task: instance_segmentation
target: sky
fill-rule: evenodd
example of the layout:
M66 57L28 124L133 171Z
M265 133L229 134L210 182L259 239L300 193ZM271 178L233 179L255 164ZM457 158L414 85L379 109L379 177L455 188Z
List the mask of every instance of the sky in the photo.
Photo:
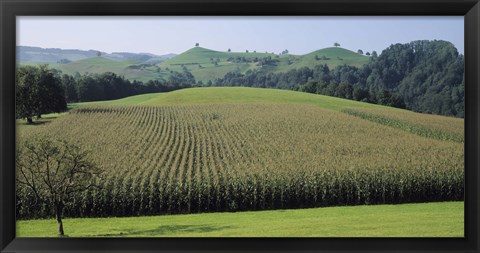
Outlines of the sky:
M460 53L464 53L464 16L420 17L411 16L395 17L390 16L360 17L324 16L298 17L289 16L269 17L196 17L192 16L186 17L99 17L91 16L87 17L17 16L17 45L67 49L96 50L109 53L115 52L150 53L159 55L171 53L179 54L193 47L198 43L203 47L219 51L250 51L279 53L286 49L292 54L305 54L320 49L333 46L336 41L344 48L354 51L360 49L364 52L381 51L391 45L397 43L406 43L416 40L444 40L452 42Z

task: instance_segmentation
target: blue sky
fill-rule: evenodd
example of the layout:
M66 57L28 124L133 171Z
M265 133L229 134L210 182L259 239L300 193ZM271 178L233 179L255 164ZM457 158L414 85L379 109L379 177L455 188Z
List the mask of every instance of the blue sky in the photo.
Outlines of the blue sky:
M291 17L35 17L19 16L17 20L17 45L67 49L98 50L106 52L144 52L157 54L180 53L190 49L198 42L200 46L224 52L229 48L233 51L281 52L287 48L291 54L304 54L319 49L333 46L334 41L340 43L342 47L355 51L361 49L365 52L377 51L379 53L393 43L407 43L414 40L444 40L452 42L463 55L464 49L464 16L434 17Z

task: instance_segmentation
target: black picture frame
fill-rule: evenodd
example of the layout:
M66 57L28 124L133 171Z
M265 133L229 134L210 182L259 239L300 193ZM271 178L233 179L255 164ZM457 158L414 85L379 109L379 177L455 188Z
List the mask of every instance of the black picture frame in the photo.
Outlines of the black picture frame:
M478 0L286 0L146 0L139 1L129 0L75 0L71 1L49 0L0 0L0 39L1 43L0 72L1 81L0 92L0 252L6 252L201 252L370 252L374 251L387 252L480 252L479 227L480 198L478 185L480 181L479 168L479 145L480 71L479 65L480 53L480 4ZM15 132L15 101L14 90L16 31L16 16L28 16L30 15L155 15L329 15L353 15L357 16L370 15L461 15L465 17L465 178L465 238L459 238L214 238L134 238L130 239L116 238L15 238L15 172L14 168Z

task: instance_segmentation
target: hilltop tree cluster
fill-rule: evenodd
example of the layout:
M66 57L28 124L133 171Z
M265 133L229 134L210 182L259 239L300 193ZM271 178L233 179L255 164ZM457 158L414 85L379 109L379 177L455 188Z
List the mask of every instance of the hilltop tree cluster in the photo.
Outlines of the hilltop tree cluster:
M330 60L330 58L329 58L324 55L321 56L315 55L314 59L318 61L321 60Z
M284 73L273 73L260 70L250 70L245 73L233 72L226 75L212 83L216 86L240 86L274 88L303 91L308 92L403 108L419 112L439 114L460 117L464 117L464 58L451 43L443 41L415 41L407 44L395 44L384 50L380 56L373 52L368 64L360 68L344 65L331 69L326 65L318 65L312 68L305 67L288 71Z
M257 63L258 66L263 66L268 65L275 66L278 61L278 59L272 59L272 57L271 56L263 57L250 57L252 58L244 57L237 56L235 57L231 57L227 58L227 62L242 63Z

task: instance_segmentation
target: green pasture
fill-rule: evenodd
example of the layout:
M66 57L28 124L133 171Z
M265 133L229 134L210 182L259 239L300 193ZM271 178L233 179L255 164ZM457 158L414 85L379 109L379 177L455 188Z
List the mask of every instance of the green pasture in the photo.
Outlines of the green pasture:
M335 207L289 210L257 211L250 212L193 214L118 218L88 218L64 219L65 234L70 237L239 237L464 237L464 202L441 202L435 203L340 207ZM17 237L55 237L58 227L54 218L42 220L26 220L17 222Z

